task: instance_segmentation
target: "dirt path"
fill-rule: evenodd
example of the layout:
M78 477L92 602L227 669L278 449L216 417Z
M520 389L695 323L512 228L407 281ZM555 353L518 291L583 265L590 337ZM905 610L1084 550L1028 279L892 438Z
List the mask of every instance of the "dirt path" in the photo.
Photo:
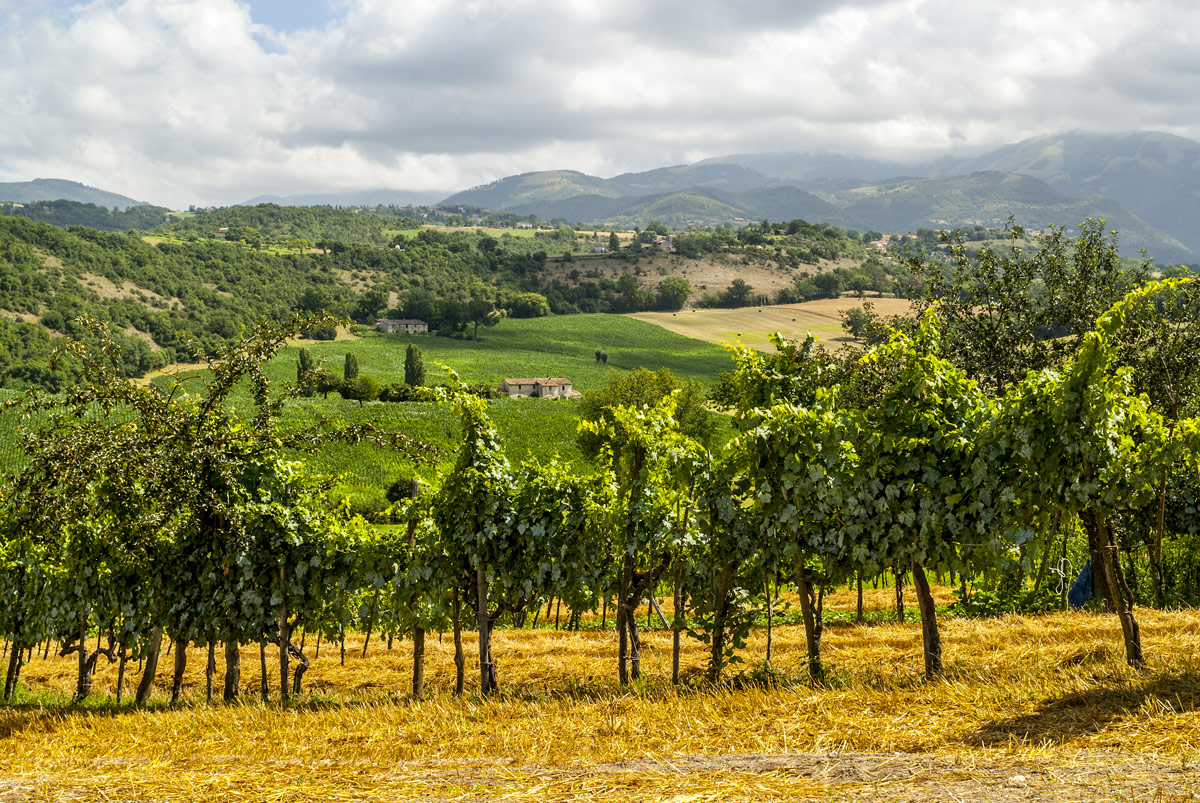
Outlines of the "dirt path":
M578 766L519 765L509 760L435 760L402 762L386 767L372 761L254 762L261 788L236 784L238 800L277 800L279 782L286 783L293 800L321 799L306 792L304 780L315 780L319 789L333 781L344 800L486 800L549 801L739 800L972 801L979 803L1014 803L1018 801L1190 801L1200 799L1200 770L1182 763L1169 765L1124 754L1082 753L1047 760L972 758L895 753L832 753L691 756ZM114 771L138 769L110 759L81 777L61 773L0 777L0 801L119 799L129 801L164 800L162 786L139 788L114 781ZM192 774L217 778L239 763L235 756L212 756L205 769L194 765L177 777L177 790L205 788Z

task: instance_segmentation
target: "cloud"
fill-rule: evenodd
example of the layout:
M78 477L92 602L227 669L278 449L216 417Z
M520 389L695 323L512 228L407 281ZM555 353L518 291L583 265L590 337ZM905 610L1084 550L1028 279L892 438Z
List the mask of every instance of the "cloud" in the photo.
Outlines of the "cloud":
M168 205L236 202L255 195L365 187L454 190L515 172L566 167L607 175L733 152L829 149L897 159L928 158L949 149L961 153L1063 129L1160 129L1200 138L1200 111L1192 99L1200 62L1200 13L1189 2L956 2L952 0L765 0L750 7L718 1L457 0L404 5L384 0L339 0L326 5L327 16L288 20L278 1L254 6L235 0L97 0L44 7L0 1L0 91L2 178L65 177Z

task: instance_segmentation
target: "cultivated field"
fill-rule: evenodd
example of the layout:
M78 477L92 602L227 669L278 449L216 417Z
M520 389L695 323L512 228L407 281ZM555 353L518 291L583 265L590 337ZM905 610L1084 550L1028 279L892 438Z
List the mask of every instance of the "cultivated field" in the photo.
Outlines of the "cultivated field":
M190 653L184 707L164 709L165 667L154 707L147 711L114 710L102 701L82 710L59 703L72 688L73 659L35 660L22 677L41 695L0 711L0 800L670 800L1084 800L1159 801L1192 800L1200 793L1200 717L1196 710L1200 613L1140 612L1151 667L1139 673L1123 664L1116 617L1085 613L944 622L947 678L929 684L922 680L919 624L828 627L824 648L833 680L821 689L802 683L803 633L796 626L775 629L773 672L762 671L765 633L756 631L743 651L748 673L724 688L671 687L669 632L647 634L644 682L624 692L615 683L616 636L612 631L497 630L494 646L502 693L491 700L452 697L452 649L450 637L427 639L429 695L423 702L409 698L409 645L372 641L366 658L360 658L361 636L350 639L344 667L335 645L325 644L306 677L306 692L288 709L258 702L258 649L245 650L241 705L203 705L203 651ZM697 674L704 647L685 638L684 667ZM116 672L105 665L94 679L99 694L112 690ZM885 591L869 592L874 608L888 604ZM468 667L476 645L467 633ZM845 593L833 601L845 609L851 602Z
M630 317L656 324L681 335L714 343L738 343L761 350L774 351L767 335L778 330L788 337L803 339L809 331L832 349L852 340L842 329L839 311L861 306L863 302L856 298L844 297L787 305L777 305L732 309L684 309L677 313L651 312L634 313ZM888 297L864 299L881 315L906 314L911 308L907 300Z
M403 381L406 345L413 343L420 347L427 365L429 382L440 381L439 372L431 363L439 361L452 367L465 382L499 384L503 378L518 376L566 376L580 389L594 388L607 380L611 369L668 368L681 380L695 379L709 386L730 364L728 355L710 343L671 333L621 315L579 314L530 319L502 319L496 327L479 327L479 341L419 335L382 335L371 332L357 342L305 343L315 357L324 357L330 370L341 371L345 353L352 351L358 355L362 373L373 375L383 383ZM275 362L290 369L294 379L295 351L290 349ZM608 353L608 364L597 363L594 355L598 349Z

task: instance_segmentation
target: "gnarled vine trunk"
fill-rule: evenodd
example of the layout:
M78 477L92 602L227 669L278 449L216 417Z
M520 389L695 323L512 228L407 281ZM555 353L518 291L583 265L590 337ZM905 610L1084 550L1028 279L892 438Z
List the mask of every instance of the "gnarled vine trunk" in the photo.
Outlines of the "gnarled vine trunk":
M917 597L921 618L926 677L931 680L943 673L941 640L936 617L936 607L923 566L914 561L911 565L914 588Z
M289 642L288 650L291 656L296 659L296 665L293 678L291 691L293 695L299 695L302 690L302 677L307 672L310 667L310 661L305 655L302 648L299 648Z
M92 684L90 667L87 660L88 654L86 647L86 636L88 624L87 614L83 614L80 621L78 637L78 668L77 687L75 697L75 702L82 702L89 696Z
M140 706L146 705L152 692L154 680L156 675L162 640L162 626L155 626L152 630L146 654L143 672L135 697L135 705Z
M488 602L488 586L485 567L481 558L478 558L476 568L476 606L481 693L485 695L492 693L496 688L491 649L491 625Z
M15 692L19 679L24 648L21 642L21 638L24 627L24 616L20 609L23 599L25 575L25 549L22 545L19 555L19 562L16 580L16 592L14 602L18 612L13 623L11 641L9 645L11 649L4 688L4 700L10 700Z
M1107 539L1101 532L1098 526L1096 516L1087 512L1082 518L1088 538L1089 559L1092 570L1092 577L1094 598L1102 601L1106 610L1112 612L1118 610L1107 572L1105 568L1107 563L1106 557Z
M461 595L460 590L456 588L453 597L453 623L454 661L456 669L455 695L461 697L464 691L465 679L465 656L462 639Z
M815 683L824 683L824 674L821 656L821 643L823 632L822 612L818 610L817 595L812 583L811 572L799 561L795 571L795 580L799 597L808 653L808 666L810 678Z
M224 651L225 671L223 689L223 701L228 702L234 702L238 698L240 686L240 649L236 639L227 639L224 643Z
M619 681L621 685L628 685L630 678L628 665L629 657L629 643L627 619L632 617L627 609L626 602L632 582L632 558L627 555L623 559L617 602L616 619L616 628L618 632L618 669Z
M1144 667L1144 658L1139 627L1133 614L1134 600L1132 592L1126 580L1118 558L1119 545L1111 521L1094 512L1092 517L1101 547L1101 558L1102 574L1109 589L1121 626L1127 662L1134 667Z
M263 702L267 702L269 698L269 691L268 672L265 648L267 643L260 638L260 697Z
M289 657L288 648L290 641L289 616L289 610L286 599L287 575L285 566L279 566L279 573L281 596L278 617L278 641L281 702L286 704L289 697Z
M412 692L414 697L421 698L424 694L424 670L425 648L425 630L417 625L413 627L413 665Z
M710 639L710 660L707 679L713 684L719 681L721 671L725 664L725 638L726 624L730 600L730 589L732 584L733 564L725 564L717 576L714 591L713 630Z
M174 658L173 677L171 697L171 703L176 704L180 701L183 679L186 666L188 641L182 637L177 637L174 642Z

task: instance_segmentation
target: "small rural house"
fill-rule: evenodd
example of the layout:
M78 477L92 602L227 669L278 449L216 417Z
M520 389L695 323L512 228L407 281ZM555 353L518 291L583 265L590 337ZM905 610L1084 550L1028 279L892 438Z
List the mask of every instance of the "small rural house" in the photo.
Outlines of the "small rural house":
M515 378L505 379L500 386L500 390L511 398L526 397L557 399L567 399L580 394L572 390L572 384L569 379L558 377L547 377L543 378Z
M422 320L414 319L378 319L375 326L375 330L386 333L403 333L407 334L428 333L428 324Z
M526 221L519 221L515 223L515 229L526 230L530 230L534 229L534 224L530 222Z

